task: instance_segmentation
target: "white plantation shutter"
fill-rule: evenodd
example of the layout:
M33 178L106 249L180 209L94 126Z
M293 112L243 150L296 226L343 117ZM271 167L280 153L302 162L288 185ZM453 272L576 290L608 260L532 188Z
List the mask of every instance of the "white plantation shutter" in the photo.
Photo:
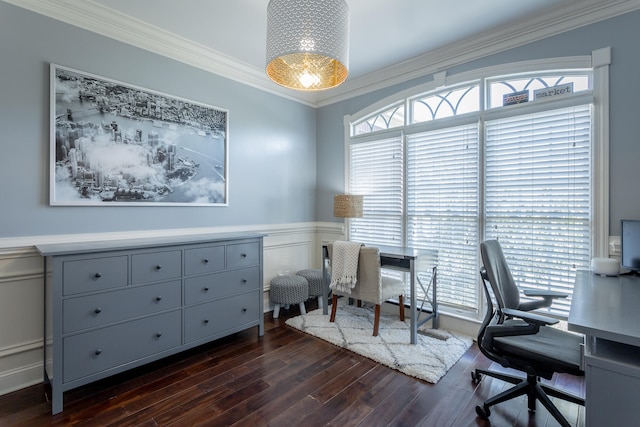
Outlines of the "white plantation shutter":
M477 264L479 199L478 194L478 123L431 131L407 136L407 245L412 247L438 250L438 299L440 303L465 309L477 309L477 291L478 275Z
M605 74L579 68L567 71L532 71L527 68L518 73L502 76L483 76L478 80L456 86L446 86L422 93L403 92L402 99L390 98L385 107L371 106L371 112L356 116L350 124L348 167L349 192L364 195L364 218L349 220L349 238L366 243L433 249L438 251L438 300L443 311L477 319L484 309L479 274L479 243L486 239L499 239L518 285L524 289L550 289L572 294L576 270L588 270L593 249L601 257L602 244L607 238L605 221L600 215L604 199L593 179L607 183L606 165L592 156L607 149L607 141L599 131L592 134L592 125L600 129L608 122L598 98L607 99ZM572 82L574 91L568 95L536 100L534 89L551 87ZM503 105L503 94L528 89L531 101L518 105ZM561 317L567 316L571 301L570 297L556 302L546 312Z
M500 242L515 279L521 289L549 289L572 293L576 269L589 269L590 251L590 173L591 119L590 104L574 107L494 120L486 121L485 162L485 234L487 239L497 238ZM563 316L567 316L571 299L556 301L549 312Z
M372 244L403 246L403 204L404 192L403 188L404 162L403 146L401 136L397 136L378 140L362 142L352 142L349 147L350 177L349 193L353 194L364 195L364 217L350 220L349 236L350 240Z

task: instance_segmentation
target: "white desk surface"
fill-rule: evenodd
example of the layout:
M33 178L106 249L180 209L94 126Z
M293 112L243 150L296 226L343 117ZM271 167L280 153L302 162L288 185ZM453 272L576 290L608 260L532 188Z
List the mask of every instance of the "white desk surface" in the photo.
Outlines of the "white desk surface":
M570 311L568 319L568 330L599 338L640 347L640 277L629 276L607 277L597 275L587 271L579 271L577 273Z

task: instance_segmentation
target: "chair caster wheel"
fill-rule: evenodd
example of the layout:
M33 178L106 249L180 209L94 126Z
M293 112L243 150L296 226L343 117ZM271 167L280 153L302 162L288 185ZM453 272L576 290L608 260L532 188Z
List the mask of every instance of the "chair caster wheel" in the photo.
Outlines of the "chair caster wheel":
M476 412L479 417L486 420L488 419L491 413L489 408L487 407L482 406L478 405L477 407L476 405Z
M472 371L471 374L471 379L473 383L477 384L481 381L482 377L482 375L481 374L474 371Z

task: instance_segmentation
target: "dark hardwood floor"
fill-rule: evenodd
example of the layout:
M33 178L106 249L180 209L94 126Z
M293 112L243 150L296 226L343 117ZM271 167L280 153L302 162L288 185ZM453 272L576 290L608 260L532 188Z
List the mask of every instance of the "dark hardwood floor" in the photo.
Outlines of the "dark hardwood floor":
M282 311L279 319L273 320L270 314L265 314L265 336L259 338L254 328L180 354L65 393L63 412L52 417L48 388L44 385L37 385L0 397L0 426L227 426L406 426L517 426L542 427L559 425L539 403L536 413L528 413L525 397L492 407L491 424L476 417L474 406L509 386L502 382L485 376L478 386L472 382L470 373L475 367L498 368L485 358L474 344L440 381L434 385L410 377L286 326L285 319L298 314L297 307ZM577 426L584 426L584 407L554 400L570 422ZM561 375L553 380L556 386L584 396L583 380Z

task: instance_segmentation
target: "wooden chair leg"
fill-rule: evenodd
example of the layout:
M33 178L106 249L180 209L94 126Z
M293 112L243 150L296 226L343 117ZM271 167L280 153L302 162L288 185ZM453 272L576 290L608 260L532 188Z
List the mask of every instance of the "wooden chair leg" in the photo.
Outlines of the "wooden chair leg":
M337 303L337 296L334 292L334 294L332 294L332 306L330 318L330 322L334 322L335 320L336 313L338 301Z
M373 336L378 336L379 323L380 315L380 304L376 304L375 306L374 317L374 325Z
M399 312L400 320L403 321L405 320L405 313L403 299L403 295L399 295Z

